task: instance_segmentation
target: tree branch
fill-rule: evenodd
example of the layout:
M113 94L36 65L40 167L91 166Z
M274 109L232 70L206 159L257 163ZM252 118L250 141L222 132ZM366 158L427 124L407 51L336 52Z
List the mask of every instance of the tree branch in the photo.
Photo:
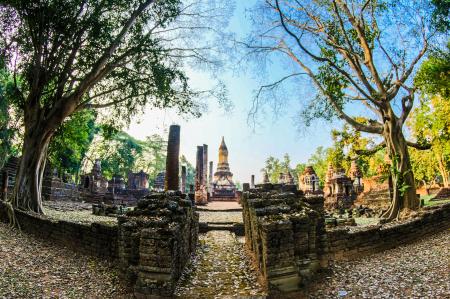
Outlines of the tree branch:
M348 73L338 66L332 61L330 59L318 56L314 54L304 47L304 46L301 42L299 37L290 30L287 26L285 22L285 16L281 10L279 4L279 0L276 0L276 9L278 12L283 29L293 38L294 38L298 46L308 55L312 58L320 62L325 62L329 64L334 69L340 73L348 80L349 80L356 89L367 98L374 101L374 99L363 90L353 79Z
M350 22L356 31L358 35L359 41L360 39L360 44L363 50L365 58L365 63L370 71L375 82L379 90L380 94L386 95L386 91L376 68L374 64L372 52L370 47L365 36L364 30L354 16L346 4L341 0L336 0L343 10L347 17Z
M359 149L361 150L355 150L355 153L360 156L370 156L374 154L382 149L386 147L386 143L384 141L382 142L374 147L375 148L365 150Z
M309 68L294 55L290 49L286 49L291 58L300 65L312 80L317 87L323 95L327 98L329 103L331 104L338 116L344 120L352 126L357 130L369 133L377 134L381 134L383 132L383 128L381 124L375 123L371 126L365 125L360 123L353 118L346 114L333 97L328 94L318 80L310 68Z
M431 144L420 144L409 141L406 141L407 145L416 149L421 150L427 150L432 148Z

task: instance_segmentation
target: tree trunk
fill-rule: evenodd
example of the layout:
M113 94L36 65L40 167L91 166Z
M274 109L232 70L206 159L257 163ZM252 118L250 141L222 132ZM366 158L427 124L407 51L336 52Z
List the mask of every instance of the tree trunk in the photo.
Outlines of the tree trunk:
M391 160L391 173L393 188L391 207L381 216L387 221L391 221L397 218L402 211L417 210L420 202L417 198L414 176L412 170L408 151L408 147L400 125L397 118L390 107L384 114L384 125L383 136L385 140L387 151Z
M2 178L2 185L1 200L5 202L7 201L8 185L8 178L9 174L8 171L3 171Z
M443 181L443 187L448 188L449 186L449 173L446 168L444 160L443 155L437 155L438 165L439 171L442 177Z
M17 173L12 202L13 207L19 209L27 211L32 211L38 213L43 213L42 207L41 194L43 176L48 148L52 133L42 127L36 126L37 127L26 128L22 152L22 155Z

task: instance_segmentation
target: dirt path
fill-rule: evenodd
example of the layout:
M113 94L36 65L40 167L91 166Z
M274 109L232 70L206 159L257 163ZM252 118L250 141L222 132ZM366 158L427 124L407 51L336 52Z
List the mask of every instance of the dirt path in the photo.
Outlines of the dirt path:
M252 267L249 259L246 255L242 241L237 239L234 234L227 231L212 231L200 236L200 244L197 250L195 258L183 275L176 292L176 296L180 298L227 298L239 296L239 298L259 297L265 295L264 291L257 280L257 273Z

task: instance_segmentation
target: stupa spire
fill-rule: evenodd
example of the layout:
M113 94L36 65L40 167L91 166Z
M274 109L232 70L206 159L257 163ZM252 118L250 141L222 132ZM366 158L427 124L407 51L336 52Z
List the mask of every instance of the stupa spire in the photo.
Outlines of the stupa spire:
M222 135L222 140L219 149L219 160L218 164L228 164L228 150L224 140L224 138Z

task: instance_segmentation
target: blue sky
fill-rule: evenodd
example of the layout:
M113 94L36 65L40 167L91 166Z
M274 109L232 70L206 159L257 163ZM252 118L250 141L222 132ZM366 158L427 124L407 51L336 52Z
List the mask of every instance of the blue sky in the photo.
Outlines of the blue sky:
M231 170L234 174L234 178L242 183L250 181L250 175L255 174L258 181L262 179L260 170L264 165L265 159L270 156L282 158L286 152L291 156L292 166L300 162L305 162L318 146L329 146L331 142L330 133L332 124L318 122L311 127L300 130L296 127L295 116L301 108L302 103L291 101L282 109L278 117L273 117L269 106L266 110L267 114L261 116L263 123L254 127L248 124L247 120L255 90L259 88L260 82L250 70L237 75L230 70L225 72L221 77L229 91L229 97L235 108L230 112L224 111L217 103L212 100L208 102L208 110L200 119L183 119L170 109L162 110L146 109L144 114L133 120L127 132L137 138L142 139L146 136L157 133L165 136L170 125L175 123L181 125L181 154L185 155L191 163L195 164L196 145L209 144L209 158L216 164L218 157L218 148L223 135L229 150L229 159ZM250 21L246 16L246 9L251 9L254 1L237 1L237 5L234 15L231 20L230 27L240 37L245 36L250 26ZM209 88L212 83L207 74L189 71L192 85L199 88ZM267 79L266 83L275 80L280 77L275 70ZM299 86L299 90L307 90L308 86Z

